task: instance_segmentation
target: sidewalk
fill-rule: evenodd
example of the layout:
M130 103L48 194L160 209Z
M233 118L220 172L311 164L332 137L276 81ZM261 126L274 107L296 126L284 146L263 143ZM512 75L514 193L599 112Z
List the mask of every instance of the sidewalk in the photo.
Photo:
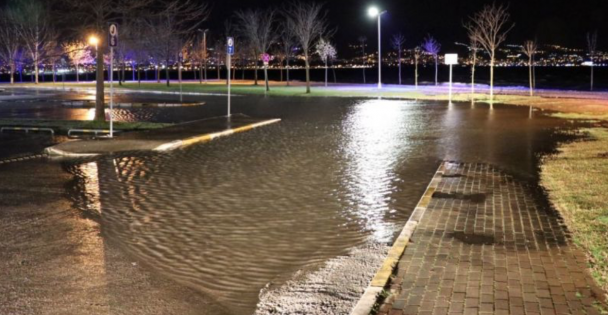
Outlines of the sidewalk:
M529 185L484 164L462 164L446 163L446 170L432 199L409 244L399 262L397 273L390 286L391 295L385 300L378 313L383 315L446 314L601 314L597 307L603 295L586 271L586 256L570 243L568 233L557 215L536 196Z
M234 115L230 117L219 117L195 121L165 128L115 135L114 139L94 139L69 141L47 148L44 152L52 156L80 157L122 152L141 151L168 151L201 142L209 141L216 138L278 122L281 119L263 119L253 118L242 115Z

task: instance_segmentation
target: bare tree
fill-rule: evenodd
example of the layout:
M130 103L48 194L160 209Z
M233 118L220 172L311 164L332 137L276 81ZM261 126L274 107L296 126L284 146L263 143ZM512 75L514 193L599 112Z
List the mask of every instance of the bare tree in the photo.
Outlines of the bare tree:
M363 71L363 83L366 84L366 68L367 58L365 49L367 40L367 37L363 36L360 36L358 39L359 44L361 48L362 57Z
M496 52L498 48L506 39L507 34L515 25L509 23L510 14L507 11L507 7L493 3L492 5L487 5L479 12L474 15L470 18L470 23L465 25L470 33L477 37L477 42L485 49L490 56L490 100L493 100L494 72L494 68L496 56Z
M65 53L69 58L72 62L75 67L76 73L76 82L79 82L79 66L84 64L88 64L93 63L94 59L91 55L90 47L85 43L81 41L75 41L63 44L63 49Z
M41 0L21 0L13 2L15 6L13 21L16 25L17 31L23 42L24 46L27 50L34 65L35 79L35 83L39 84L39 66L48 47L48 45L54 38L54 33L51 27L49 9Z
M419 60L421 55L422 49L418 46L414 48L414 52L415 70L415 77L414 75L415 81L415 87L417 90L418 86L418 68Z
M287 17L289 27L298 41L302 49L304 55L306 74L306 93L310 93L310 58L312 51L314 42L318 39L324 36L329 36L329 29L326 14L323 10L323 5L313 2L293 2L286 8L285 13Z
M276 20L275 22L276 11L272 9L263 10L253 10L249 9L244 11L237 11L236 16L239 21L239 28L240 32L250 43L254 49L254 53L258 59L261 54L268 53L270 46L277 40ZM268 64L264 62L265 89L269 92L268 71ZM257 76L257 61L256 63L256 78Z
M286 83L288 87L290 83L289 68L289 64L290 60L293 56L293 51L296 44L294 36L287 24L286 20L282 22L285 23L281 26L280 43L279 47L277 51L281 67L285 64L284 68L286 71ZM281 82L283 79L283 72L281 69Z
M337 54L336 50L332 44L328 41L322 38L318 42L316 46L316 52L324 63L325 69L325 86L328 87L328 61L334 58Z
M478 40L479 36L477 33L477 29L465 25L466 30L467 29L469 41L469 45L465 44L456 43L460 45L467 47L471 55L471 94L473 95L475 92L475 74L477 62L477 56L478 52L481 48Z
M588 52L590 59L591 63L590 66L591 70L590 83L590 90L594 90L594 65L597 46L597 30L592 33L588 32L586 37L587 41Z
M16 71L16 63L21 45L21 41L19 39L17 28L13 20L14 14L14 9L10 7L3 7L0 12L0 59L9 67L10 73L10 84L14 84L14 75Z
M533 60L534 56L538 50L536 42L531 40L527 40L529 41L525 41L523 46L522 47L522 52L528 57L529 75L530 96L533 96L534 91L533 80L533 65L534 67Z
M438 55L440 51L441 47L441 46L432 36L428 35L427 36L422 45L422 46L426 53L430 55L434 58L435 64L435 85L438 85Z
M403 44L404 46L406 40L403 34L399 33L399 34L394 35L391 40L392 47L398 52L398 61L399 81L399 85L403 84L402 83L402 56Z

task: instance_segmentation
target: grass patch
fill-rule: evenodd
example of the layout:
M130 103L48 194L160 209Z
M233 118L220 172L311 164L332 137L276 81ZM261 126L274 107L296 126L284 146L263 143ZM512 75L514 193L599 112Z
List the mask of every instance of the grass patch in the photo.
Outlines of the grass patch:
M582 120L590 122L596 122L600 120L608 120L608 114L603 114L581 113L563 113L559 112L561 113L552 113L551 116L558 118L567 119L578 120Z
M50 128L54 129L57 133L66 133L70 129L109 129L109 122L91 121L65 120L45 120L23 119L0 119L0 127L27 127ZM114 129L122 131L132 131L156 129L167 127L174 124L162 123L140 122L114 122Z
M574 242L584 250L589 258L591 273L599 285L608 293L608 202L608 158L603 157L608 151L608 129L602 128L584 129L583 131L588 137L582 140L564 145L560 149L560 153L545 159L542 168L541 183L548 191L550 200L560 212L573 236Z

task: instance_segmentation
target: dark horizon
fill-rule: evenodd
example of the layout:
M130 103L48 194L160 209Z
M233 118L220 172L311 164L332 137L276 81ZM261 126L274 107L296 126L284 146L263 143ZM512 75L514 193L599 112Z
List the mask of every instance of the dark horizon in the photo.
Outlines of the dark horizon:
M515 26L509 34L506 44L520 44L525 40L536 38L540 44L555 44L575 48L586 48L586 32L598 30L598 46L600 50L608 46L608 42L602 40L603 35L608 33L608 25L602 21L608 12L608 1L594 0L583 0L575 3L564 1L536 0L528 1L456 0L399 1L393 0L332 0L325 2L329 21L337 30L333 40L337 45L339 55L345 56L352 54L347 45L356 43L358 37L362 35L368 37L369 50L375 50L373 43L377 40L377 30L375 20L367 16L367 8L373 4L389 12L383 16L382 24L383 44L387 50L391 35L401 32L406 38L406 47L413 47L420 43L427 34L434 36L442 45L442 49L455 49L454 41L466 41L466 33L461 24L486 4L496 3L508 5L511 21ZM204 27L216 32L224 30L224 21L232 17L236 10L248 8L281 8L286 0L260 0L256 1L226 0L209 2L212 10L210 18L203 23Z

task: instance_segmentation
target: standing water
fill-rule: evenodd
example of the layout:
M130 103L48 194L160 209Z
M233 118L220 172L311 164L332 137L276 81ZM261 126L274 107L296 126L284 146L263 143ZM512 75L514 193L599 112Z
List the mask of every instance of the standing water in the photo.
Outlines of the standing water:
M454 104L390 100L360 100L329 98L249 98L237 100L237 111L257 117L281 117L281 123L166 154L142 154L63 163L64 169L78 178L70 193L75 204L86 214L98 221L104 238L153 271L208 296L229 314L267 313L271 311L345 313L354 305L381 261L386 250L407 219L441 160L482 161L534 179L539 155L554 148L553 132L564 126L562 122L536 113L530 119L528 108L495 106L491 111L486 104ZM321 298L311 302L297 292L307 292ZM211 100L208 106L221 108L221 99Z

